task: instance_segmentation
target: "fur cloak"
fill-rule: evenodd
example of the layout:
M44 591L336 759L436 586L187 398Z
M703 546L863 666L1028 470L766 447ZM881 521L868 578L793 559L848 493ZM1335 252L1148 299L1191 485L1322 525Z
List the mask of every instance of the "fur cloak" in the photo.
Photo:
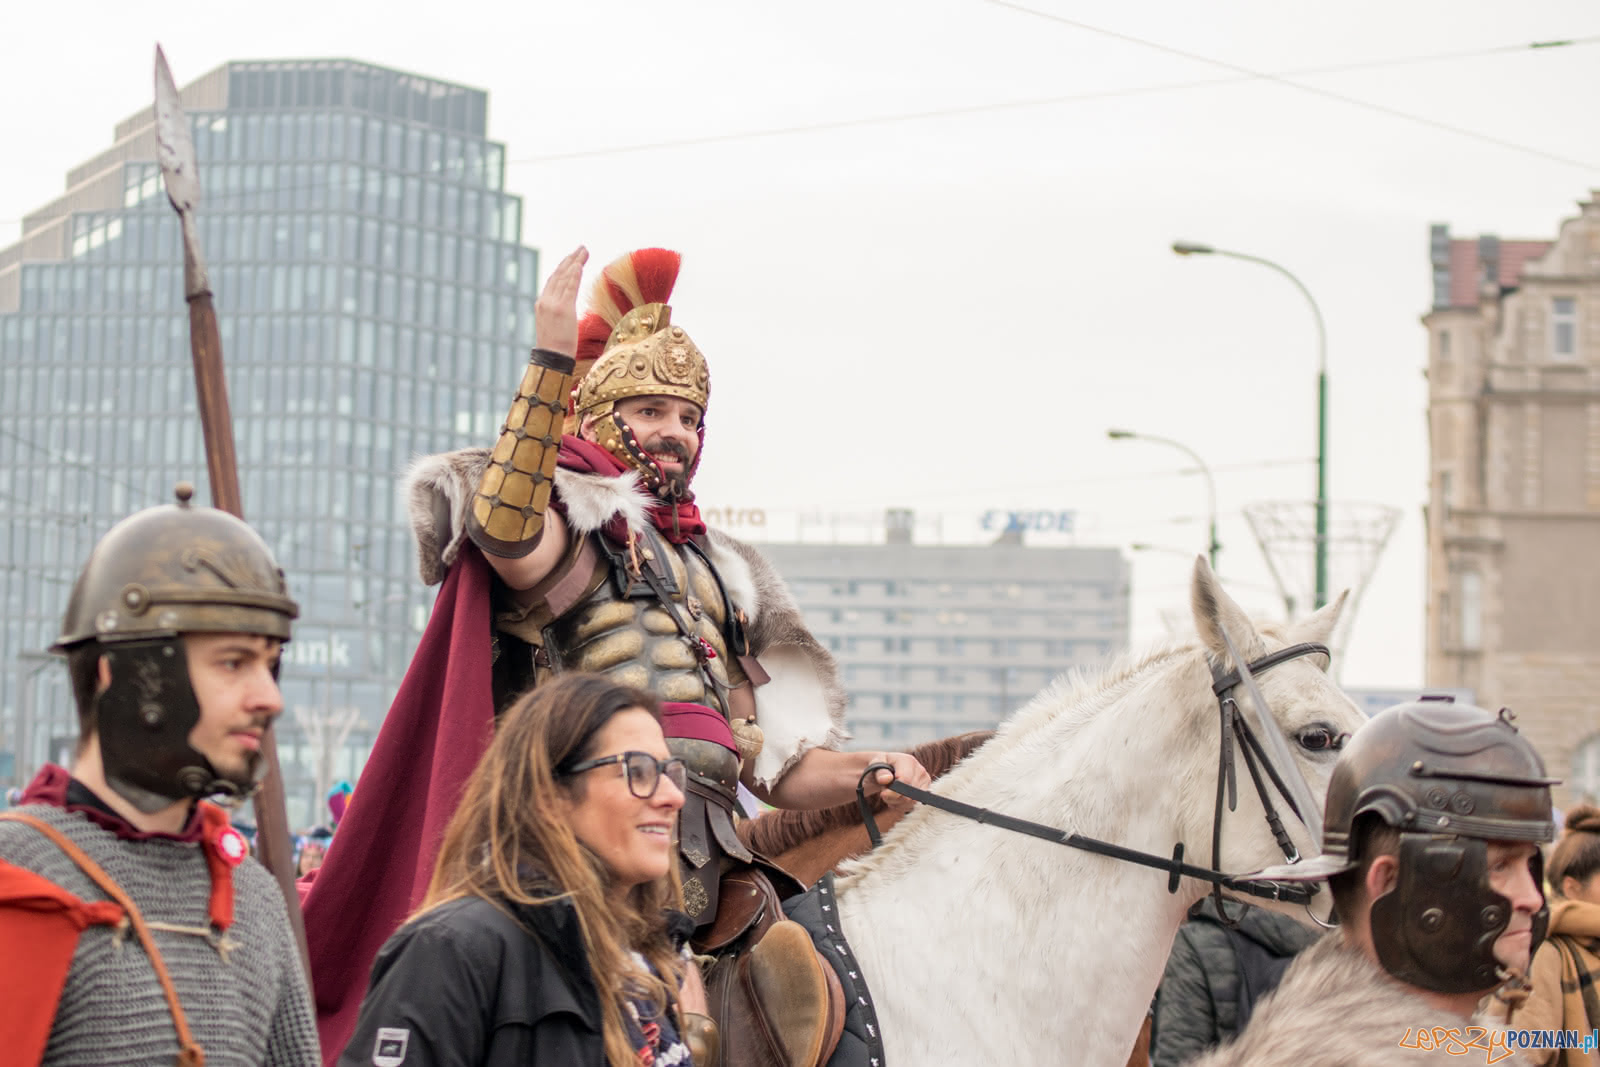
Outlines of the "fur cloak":
M1189 1067L1399 1067L1423 1063L1454 1064L1495 1063L1505 1067L1527 1067L1528 1061L1519 1054L1508 1054L1500 1027L1476 1019L1469 1021L1433 1005L1399 983L1334 932L1299 955L1276 990L1257 1005L1247 1029L1234 1040L1189 1063ZM1459 1043L1429 1050L1406 1046L1432 1042L1418 1039L1419 1031L1455 1030ZM1462 1045L1477 1034L1468 1028L1479 1025L1495 1037L1492 1054Z
M757 781L770 787L811 747L837 748L849 738L843 718L847 697L831 655L809 631L784 580L755 548L714 529L708 532L708 556L716 568L735 607L745 612L751 649L772 680L755 691L758 724L764 733L764 745L752 771ZM427 584L437 584L456 560L466 540L467 511L490 455L487 448L472 448L422 458L412 465L404 481L405 502L417 543L420 578ZM633 472L615 477L558 469L555 476L556 497L573 537L595 533L620 514L634 531L648 524L646 509L652 501Z

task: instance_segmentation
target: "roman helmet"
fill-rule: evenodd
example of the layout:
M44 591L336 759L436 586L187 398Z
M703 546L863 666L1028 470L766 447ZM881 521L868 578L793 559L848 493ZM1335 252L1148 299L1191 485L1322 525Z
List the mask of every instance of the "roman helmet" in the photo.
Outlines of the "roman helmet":
M63 655L94 641L110 667L111 684L96 696L85 725L97 731L107 783L142 811L156 811L181 798L217 795L241 799L253 792L267 768L258 759L253 783L222 779L206 758L190 746L189 737L201 714L189 676L181 634L206 632L254 634L286 642L299 608L288 595L283 573L260 536L239 518L217 509L192 506L193 486L181 482L176 489L177 504L147 508L119 522L99 540L73 586L60 637L50 650Z
M597 443L626 465L640 472L648 489L667 500L693 500L687 488L701 457L699 451L679 479L672 478L644 451L615 407L617 401L640 396L662 395L689 400L705 412L709 398L709 374L706 359L682 327L671 323L670 297L678 275L681 255L664 249L644 249L624 255L606 266L591 288L589 310L580 322L575 374L577 382L569 409L568 433L577 433L583 419L593 416ZM704 420L698 431L703 444Z
M1351 839L1357 820L1370 814L1400 832L1397 886L1371 903L1371 935L1381 965L1393 976L1413 986L1444 993L1483 992L1500 984L1493 944L1510 922L1512 903L1490 887L1487 854L1488 841L1546 843L1554 837L1550 787L1560 781L1547 777L1542 758L1517 730L1507 709L1496 715L1474 706L1424 699L1385 709L1349 739L1335 765L1327 792L1322 855L1310 861L1264 872L1282 880L1321 878L1357 868L1361 857L1350 856ZM1529 958L1545 935L1549 917L1547 904L1534 916ZM1543 857L1536 851L1531 871L1535 884L1543 887Z

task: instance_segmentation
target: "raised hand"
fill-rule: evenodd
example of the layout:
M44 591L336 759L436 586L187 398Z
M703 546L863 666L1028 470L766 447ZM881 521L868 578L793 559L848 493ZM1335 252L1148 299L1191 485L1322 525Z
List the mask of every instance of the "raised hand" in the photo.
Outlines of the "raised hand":
M577 344L577 298L583 269L589 254L585 246L580 246L562 260L549 275L536 302L534 311L536 344L539 348L569 356L575 355Z

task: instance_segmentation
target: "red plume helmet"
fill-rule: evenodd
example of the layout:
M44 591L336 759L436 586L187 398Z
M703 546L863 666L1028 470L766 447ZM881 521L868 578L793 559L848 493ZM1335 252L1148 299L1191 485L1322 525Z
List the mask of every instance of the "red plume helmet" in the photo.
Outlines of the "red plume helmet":
M675 486L660 466L641 450L615 409L618 401L644 396L669 396L692 402L704 414L709 398L709 372L703 355L681 326L673 324L669 301L678 276L681 256L671 250L655 248L634 251L606 265L590 290L589 309L579 323L574 384L568 407L566 433L577 434L583 422L590 419L595 441L625 463L643 472L650 489L670 499L693 500L686 487L699 460L698 452Z
M681 253L661 248L648 248L625 254L606 266L591 287L588 310L579 323L574 382L574 395L586 374L607 347L615 327L633 309L650 304L668 304L677 279L681 260Z

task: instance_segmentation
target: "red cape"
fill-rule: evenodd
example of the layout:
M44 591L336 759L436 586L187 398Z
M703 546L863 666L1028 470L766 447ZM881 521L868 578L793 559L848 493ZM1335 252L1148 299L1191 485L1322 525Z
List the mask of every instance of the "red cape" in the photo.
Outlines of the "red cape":
M492 738L494 711L491 684L491 570L476 548L467 543L443 582L427 627L378 736L327 857L302 897L324 1063L334 1064L348 1041L367 987L370 968L380 947L420 902L426 890L444 830L456 808L462 788Z

